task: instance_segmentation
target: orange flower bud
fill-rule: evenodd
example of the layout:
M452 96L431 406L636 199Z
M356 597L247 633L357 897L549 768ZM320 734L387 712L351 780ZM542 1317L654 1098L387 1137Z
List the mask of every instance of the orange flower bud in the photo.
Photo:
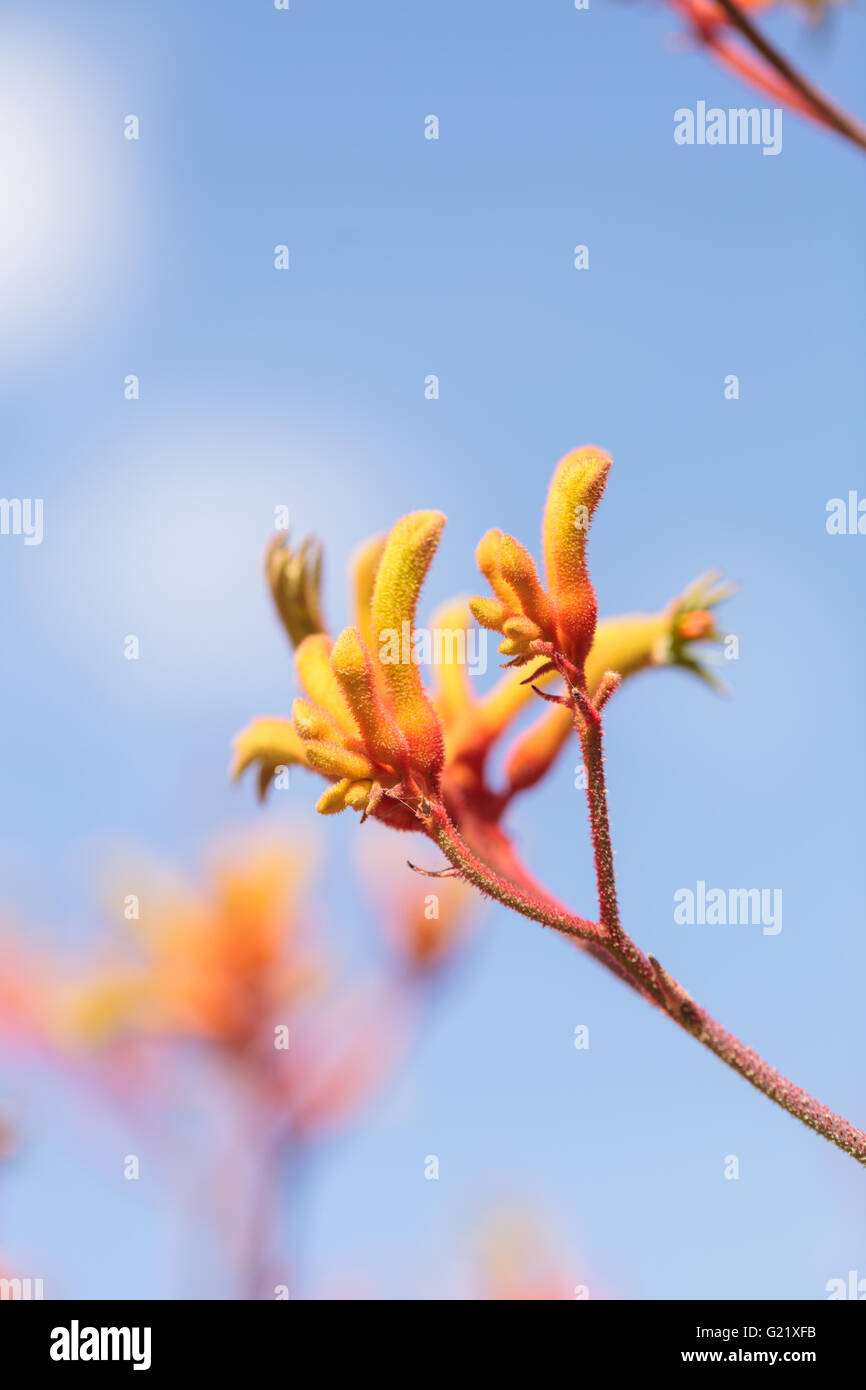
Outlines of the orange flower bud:
M599 500L610 464L609 456L589 447L569 453L558 465L551 483L544 518L544 550L547 570L548 592L544 589L531 555L515 538L495 529L487 532L477 547L476 560L494 592L495 599L473 599L470 606L479 623L504 633L506 639L499 647L501 654L512 657L511 665L520 666L536 657L548 658L562 656L580 673L592 642L597 614L595 595L589 579L585 558L586 534L593 510Z
M402 773L407 771L407 742L379 694L369 653L356 628L347 628L338 637L331 654L331 664L360 730L364 745L377 761Z
M356 780L346 777L328 787L316 804L316 809L320 814L327 815L338 814L348 808L360 811L365 809L372 786L371 780Z
M527 617L508 617L503 625L504 635L514 643L525 643L537 640L542 636L542 630Z
M597 619L597 601L589 576L586 559L586 547L589 525L604 488L612 459L603 451L588 446L569 453L558 464L551 482L544 515L543 544L548 585L556 616L557 648L581 669L592 645Z
M344 735L339 725L326 713L305 699L296 698L293 704L292 716L295 732L301 740L322 740L330 742L341 742Z
M503 579L518 598L523 613L541 632L551 627L553 616L550 602L540 583L534 561L528 551L512 536L506 535L502 537L500 549L500 571Z
M318 799L315 809L319 814L326 815L338 814L345 810L347 805L346 794L353 784L350 778L344 778L329 786Z
M348 778L352 780L371 779L375 776L374 768L367 758L342 746L318 740L312 740L304 744L305 760L308 766L328 776L339 779Z
M345 796L346 805L361 812L366 807L372 787L372 782L368 780L360 780L352 783L346 791Z
M500 529L491 529L482 537L476 549L476 562L480 571L489 582L494 592L509 612L514 610L516 595L503 578L501 564L503 533Z
M515 742L506 759L505 771L507 784L510 792L524 790L534 785L547 773L564 745L573 735L574 726L572 713L567 707L558 706L549 708Z
M715 622L712 613L706 610L697 610L686 614L679 621L677 631L680 638L685 641L709 640L715 635Z
M496 599L477 597L469 600L469 607L480 626L493 631L502 631L511 610L507 605Z
M600 621L585 667L587 691L591 697L597 694L606 674L613 670L625 679L654 666L673 666L690 671L712 686L719 688L709 668L695 656L691 643L719 640L711 609L732 594L732 586L720 583L717 574L711 573L696 580L663 611L652 614L631 614ZM545 775L574 733L569 709L556 707L548 709L526 730L517 737L506 758L506 775L511 792L531 787ZM520 673L509 673L480 704L475 719L489 730L489 742L498 737L522 709L529 697L529 686L519 684ZM541 684L547 684L552 677L541 677Z

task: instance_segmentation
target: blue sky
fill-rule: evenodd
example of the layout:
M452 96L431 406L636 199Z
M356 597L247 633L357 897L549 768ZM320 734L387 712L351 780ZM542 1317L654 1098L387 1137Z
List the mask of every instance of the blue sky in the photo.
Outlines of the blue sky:
M723 621L741 642L725 701L672 672L637 681L610 706L608 764L622 908L628 927L727 1025L831 1107L863 1121L863 700L863 538L827 536L826 502L865 485L859 371L864 349L864 202L855 150L786 114L778 158L751 147L678 147L671 136L678 107L753 104L753 98L686 44L664 6L596 0L582 13L567 3L318 3L296 0L286 14L261 1L10 4L0 20L3 125L16 121L17 158L1 165L15 190L0 350L5 496L44 498L44 543L0 537L5 704L0 848L5 912L83 944L97 916L96 879L118 845L189 865L214 835L235 826L311 823L314 786L296 777L289 806L260 812L249 788L226 785L229 737L256 712L289 710L291 665L262 589L260 555L277 504L326 541L328 612L345 618L344 562L355 543L413 507L439 507L450 517L426 601L474 589L473 546L495 524L535 546L549 472L567 448L593 441L616 458L590 551L602 612L658 607L699 572L718 565L741 586ZM499 1198L539 1208L577 1281L630 1298L821 1297L827 1280L865 1267L854 1163L801 1128L559 940L502 910L487 909L483 934L454 975L408 1065L353 1134L329 1150L305 1187L301 1295L354 1275L385 1296L465 1293L472 1225ZM49 1267L58 1293L178 1294L176 1232L159 1189L130 1202L101 1174L100 1153L130 1136L82 1128L62 1096L22 1102L10 1078L13 1109L27 1112L26 1152L2 1179L0 1247ZM584 816L568 763L516 809L514 830L539 876L579 909L593 900ZM845 10L818 36L784 15L769 26L788 51L845 105L862 99L863 15ZM782 888L783 932L675 925L672 894L702 879L713 885ZM378 934L349 870L362 831L355 822L326 826L328 930L359 963L376 955ZM126 633L140 636L141 661L122 660ZM440 1155L440 1182L423 1181L426 1154ZM591 1027L589 1053L572 1048L577 1023ZM122 139L126 114L140 116L140 140ZM292 269L274 271L273 247L285 243ZM573 270L574 245L589 246L589 270ZM740 1180L723 1179L725 1155L740 1157ZM140 400L123 399L127 374L140 376ZM427 374L440 376L440 399L424 399ZM439 141L423 139L429 113L440 117ZM740 399L723 398L727 374L739 376Z

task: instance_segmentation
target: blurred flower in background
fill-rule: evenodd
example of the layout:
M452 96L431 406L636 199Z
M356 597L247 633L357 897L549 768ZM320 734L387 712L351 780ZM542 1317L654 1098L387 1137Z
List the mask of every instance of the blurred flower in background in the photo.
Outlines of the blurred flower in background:
M475 1257L478 1297L486 1301L545 1301L584 1300L601 1296L585 1281L586 1271L573 1267L558 1248L549 1226L540 1213L531 1207L513 1202L488 1211L476 1238Z
M96 938L89 965L28 941L24 934L7 932L0 946L0 1030L8 1063L25 1054L40 1066L73 1077L88 1092L140 1121L163 1140L164 1166L184 1170L183 1137L173 1131L171 1117L199 1068L204 1070L195 1089L208 1096L213 1112L203 1148L216 1167L204 1186L214 1192L212 1215L223 1229L236 1278L235 1297L272 1297L288 1276L292 1253L281 1249L279 1212L299 1171L308 1175L315 1146L357 1119L398 1065L417 1029L418 980L447 954L462 916L455 909L463 895L456 885L444 885L443 897L456 911L429 919L405 884L419 881L378 868L377 891L394 948L381 972L346 976L333 955L316 901L317 857L309 836L247 834L223 837L210 853L199 881L133 861L112 872L111 902L123 904L118 920ZM141 886L137 895L124 894L116 885L132 881ZM230 1115L227 1135L221 1110L226 1105ZM0 1144L12 1133L0 1125Z

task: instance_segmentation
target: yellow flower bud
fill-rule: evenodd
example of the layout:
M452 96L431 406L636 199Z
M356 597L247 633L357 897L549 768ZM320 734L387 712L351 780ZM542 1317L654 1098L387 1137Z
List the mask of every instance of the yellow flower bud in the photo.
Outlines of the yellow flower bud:
M371 607L376 575L386 541L385 536L376 536L365 542L356 550L350 563L352 597L357 626L367 649L374 653L376 649L372 625Z
M339 745L316 740L304 743L305 760L308 766L330 777L339 778L348 778L352 780L371 779L375 776L375 771L369 760L362 755Z
M543 544L547 582L556 620L556 647L578 667L582 667L592 645L597 618L597 602L587 569L586 548L589 525L604 488L612 460L604 451L585 446L566 455L557 466L550 486L544 515Z
M419 511L402 518L390 532L377 570L371 605L372 627L375 641L374 660L382 644L392 633L400 637L407 623L409 633L413 631L419 593L437 547L446 518L437 511ZM409 745L412 765L435 783L441 771L444 753L441 727L426 694L418 667L413 661L379 662L383 681L390 696L395 718Z
M299 679L313 703L328 713L348 735L357 736L358 732L356 723L330 663L331 640L326 634L316 634L306 638L297 649L295 661Z
M371 658L357 628L347 628L338 636L331 654L331 664L360 731L365 747L377 761L404 774L407 770L407 743L390 712L386 707L377 687Z

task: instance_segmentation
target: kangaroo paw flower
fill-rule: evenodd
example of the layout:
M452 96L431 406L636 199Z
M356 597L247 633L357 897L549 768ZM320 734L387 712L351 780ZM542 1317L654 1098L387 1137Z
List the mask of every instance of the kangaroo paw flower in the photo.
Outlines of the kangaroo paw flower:
M260 799L264 800L278 766L304 765L304 746L291 721L279 718L257 718L237 735L234 741L231 774L235 780L251 765L258 764L258 791Z
M500 653L511 658L511 665L522 665L542 654L562 656L581 673L594 638L598 609L586 562L586 542L590 523L603 491L612 459L603 451L587 447L566 455L557 466L550 486L544 518L543 537L547 589L543 586L531 555L516 539L497 530L488 531L479 544L476 554L477 564L493 590L495 598L474 598L469 606L480 625L503 633Z
M292 724L282 720L255 721L236 741L235 775L258 761L261 788L265 788L274 768L282 762L297 763L325 777L330 784L317 803L318 812L331 816L349 808L404 828L417 828L416 806L437 791L444 758L443 726L424 689L411 641L419 592L436 549L445 519L439 512L415 512L399 521L384 542L378 539L366 544L356 557L354 579L358 626L345 628L334 641L318 627L302 636L299 624L293 625L293 640L299 638L294 662L305 694L294 701ZM276 545L269 552L277 580L271 585L282 616L288 606L286 596L297 573Z

